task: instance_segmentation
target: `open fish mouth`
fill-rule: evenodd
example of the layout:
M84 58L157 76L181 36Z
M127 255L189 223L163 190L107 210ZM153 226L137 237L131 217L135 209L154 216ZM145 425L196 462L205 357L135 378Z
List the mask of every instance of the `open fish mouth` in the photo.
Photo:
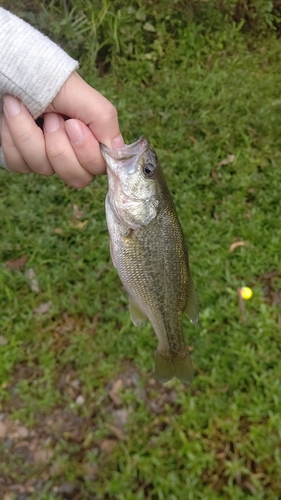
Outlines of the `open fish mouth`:
M102 155L107 162L109 158L116 160L123 160L130 159L137 155L139 155L149 148L149 144L145 137L141 136L138 140L133 143L129 145L125 145L124 147L113 150L109 149L106 145L101 144L101 151Z

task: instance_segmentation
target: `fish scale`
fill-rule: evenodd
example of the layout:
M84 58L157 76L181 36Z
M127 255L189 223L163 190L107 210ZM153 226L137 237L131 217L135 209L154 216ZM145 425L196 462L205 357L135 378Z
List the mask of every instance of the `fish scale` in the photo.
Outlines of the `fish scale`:
M155 377L164 383L174 376L190 384L194 375L188 348L184 341L182 316L185 311L194 324L198 318L198 308L196 296L189 268L187 247L175 208L156 154L145 138L141 137L137 142L114 151L101 145L102 153L106 161L109 180L109 189L106 200L106 215L109 232L112 259L121 280L129 295L131 316L134 323L138 326L145 317L150 321L158 339L158 346L155 356Z

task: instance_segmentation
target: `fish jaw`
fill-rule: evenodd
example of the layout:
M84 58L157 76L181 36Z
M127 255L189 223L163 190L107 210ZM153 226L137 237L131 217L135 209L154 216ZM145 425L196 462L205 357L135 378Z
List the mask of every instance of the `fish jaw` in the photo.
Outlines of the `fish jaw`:
M150 148L148 141L147 141L143 135L138 140L133 143L129 145L125 145L124 147L115 149L113 150L102 144L101 145L101 152L107 164L111 169L116 170L118 164L120 160L124 160L129 159L138 155L142 153Z
M109 180L109 190L116 190L118 184L122 186L122 190L125 195L132 197L132 192L128 192L127 188L127 178L133 176L138 169L140 159L145 152L149 151L150 147L148 142L142 135L138 140L131 144L115 150L112 150L101 144L101 153L106 163L107 172Z
M140 137L138 141L130 145L125 146L116 150L111 150L101 144L101 152L107 164L107 171L109 183L108 203L118 219L128 228L135 230L148 225L156 216L158 212L159 202L157 198L157 185L154 180L145 178L143 171L144 166L148 163L156 163L156 156L152 148L144 137Z

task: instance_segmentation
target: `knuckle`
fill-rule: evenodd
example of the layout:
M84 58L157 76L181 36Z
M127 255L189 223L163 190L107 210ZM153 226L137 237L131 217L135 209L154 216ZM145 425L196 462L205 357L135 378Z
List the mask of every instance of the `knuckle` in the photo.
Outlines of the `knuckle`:
M104 111L102 117L105 121L116 120L117 120L117 109L110 103L109 103L104 107Z
M9 170L14 173L19 173L26 174L31 173L31 170L27 169L26 170L23 166L22 168L18 167L13 167L8 165Z
M16 163L16 164L7 160L6 161L8 168L11 172L18 173L27 174L32 172L32 170L24 163Z
M17 151L13 143L9 143L9 141L5 141L3 138L2 143L2 148L4 155L6 159L7 162L10 156L12 156L14 151L17 152Z
M41 169L43 168L37 169L39 168L34 169L35 172L46 177L52 176L54 174L54 170L50 167L51 168L45 168Z
M13 172L18 173L29 173L32 171L28 165L25 161L21 156L15 146L13 145L7 146L9 145L3 144L2 148L8 169Z
M19 129L15 131L14 135L15 139L15 141L21 144L25 144L31 141L32 141L33 136L34 134L32 129L29 129L24 131L19 128Z
M54 170L49 170L51 171L43 172L42 175L46 177L50 177L50 176L54 175Z
M85 187L90 184L90 183L92 179L86 178L88 179L75 179L67 180L66 183L68 186L77 189L81 189Z
M100 163L101 163L99 158L94 158L89 156L85 158L80 162L82 166L86 171L91 173L94 169L94 171L98 168Z
M47 150L47 155L50 161L56 161L54 162L60 161L65 157L67 153L66 148L61 145L57 144L59 145L50 145L46 148Z

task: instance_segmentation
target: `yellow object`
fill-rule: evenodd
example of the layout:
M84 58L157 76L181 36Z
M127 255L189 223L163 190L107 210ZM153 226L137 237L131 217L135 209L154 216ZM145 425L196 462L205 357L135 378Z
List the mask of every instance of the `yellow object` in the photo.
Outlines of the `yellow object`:
M241 296L244 300L248 300L252 297L253 293L252 289L248 287L242 287L241 289L240 287L240 292Z

